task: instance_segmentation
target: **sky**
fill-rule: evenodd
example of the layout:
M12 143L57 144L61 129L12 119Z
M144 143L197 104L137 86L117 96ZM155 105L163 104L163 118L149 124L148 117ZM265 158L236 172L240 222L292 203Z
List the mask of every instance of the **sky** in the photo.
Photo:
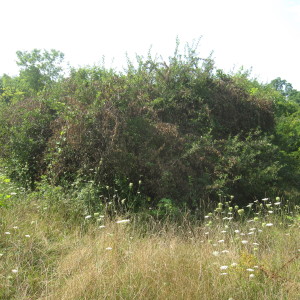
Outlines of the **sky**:
M0 74L18 75L16 63L16 51L30 51L34 49L54 49L62 51L65 55L65 61L74 67L101 64L105 56L106 66L122 70L122 66L126 67L126 54L133 60L136 54L146 56L150 48L153 55L162 56L165 60L174 53L177 36L183 49L185 44L200 39L198 51L200 57L207 58L211 52L215 62L215 66L227 72L236 71L241 68L252 69L252 76L265 83L279 77L291 83L295 89L300 89L300 0L133 0L0 0L1 5L0 18L1 37L0 52Z

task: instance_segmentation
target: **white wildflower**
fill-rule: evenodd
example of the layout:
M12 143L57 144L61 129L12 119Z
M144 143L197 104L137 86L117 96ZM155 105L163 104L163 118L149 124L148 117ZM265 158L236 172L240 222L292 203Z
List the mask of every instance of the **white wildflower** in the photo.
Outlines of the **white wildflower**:
M224 270L228 269L228 266L224 265L226 266L222 266L221 265L220 270Z
M106 250L112 250L112 247L107 247Z
M12 269L12 273L18 273L18 269Z
M251 279L255 277L255 275L254 274L250 274L249 277Z
M124 219L126 220L120 220L115 222L119 224L125 223L129 223L131 221L128 219Z
M242 240L241 243L243 244L247 244L249 242L246 240Z
M273 226L273 223L268 223L264 226L269 227Z
M214 251L211 253L215 256L219 256L219 252L218 251Z
M225 253L229 253L229 250L223 250L220 252Z

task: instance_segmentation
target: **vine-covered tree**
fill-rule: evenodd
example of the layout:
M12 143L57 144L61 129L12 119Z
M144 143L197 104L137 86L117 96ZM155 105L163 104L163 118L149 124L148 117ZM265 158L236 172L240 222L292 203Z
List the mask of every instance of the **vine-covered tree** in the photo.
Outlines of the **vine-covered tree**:
M146 60L139 56L136 68L133 63L122 73L100 67L73 69L69 76L63 80L59 80L62 69L63 54L57 50L45 51L35 50L28 52L18 51L18 64L21 68L20 75L13 78L2 76L0 87L0 143L0 157L8 167L10 177L27 187L34 188L41 178L47 178L51 183L66 187L89 184L88 190L93 191L95 204L110 191L107 186L119 190L123 186L128 187L128 180L132 183L143 182L140 196L145 195L148 203L155 205L162 199L170 199L179 205L196 206L200 199L207 201L219 200L219 194L235 195L238 202L246 202L254 198L277 192L282 188L286 191L294 191L295 196L299 191L299 135L299 105L292 99L298 92L287 81L277 78L270 84L263 84L249 78L249 73L226 74L220 70L215 73L212 59L201 60L193 49L188 49L184 55L177 53L166 62L149 56ZM130 193L141 186L135 184ZM144 204L140 197L136 206ZM127 198L128 190L120 199Z

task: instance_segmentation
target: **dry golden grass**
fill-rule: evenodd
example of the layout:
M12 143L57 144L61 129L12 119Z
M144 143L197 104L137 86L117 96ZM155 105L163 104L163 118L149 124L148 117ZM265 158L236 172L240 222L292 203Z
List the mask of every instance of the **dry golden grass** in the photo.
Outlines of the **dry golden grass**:
M295 266L290 265L293 276L286 276L286 269L282 277L272 278L271 272L266 274L258 268L254 270L255 277L250 280L247 268L254 268L254 262L260 268L267 262L273 261L274 253L262 253L262 265L252 253L249 247L239 247L239 244L221 243L217 245L208 241L204 232L199 228L195 236L176 234L175 230L151 234L141 237L138 232L134 232L128 225L111 224L99 232L93 230L82 239L79 245L59 260L56 280L50 289L50 293L43 299L171 299L297 299L299 284L299 275L297 275ZM220 275L220 269L221 265L228 265L227 275ZM230 252L215 256L211 253L217 250L225 249ZM289 251L278 253L278 257L288 257ZM234 262L238 264L235 268L230 266ZM217 233L212 238L219 238ZM106 250L109 246L112 250Z
M192 224L187 220L180 226L169 221L161 222L150 221L142 223L132 216L130 223L119 224L106 218L103 219L104 228L100 228L93 218L76 222L68 222L59 209L54 210L46 209L39 200L25 201L8 208L1 208L1 212L0 259L0 299L32 300L37 299L45 300L152 299L254 299L274 300L278 299L297 300L300 292L299 235L299 219L295 218L288 224L282 224L282 219L276 216L269 216L265 222L272 222L273 226L266 226L260 222L224 221L213 215L211 224Z

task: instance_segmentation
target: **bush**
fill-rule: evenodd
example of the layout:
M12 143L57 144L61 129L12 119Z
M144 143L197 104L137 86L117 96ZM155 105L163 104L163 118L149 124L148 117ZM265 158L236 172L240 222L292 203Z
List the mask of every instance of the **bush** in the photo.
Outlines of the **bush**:
M43 160L44 152L46 148L47 140L51 136L50 123L53 117L49 108L43 100L35 99L26 99L13 105L10 105L1 111L1 135L2 157L4 157L9 168L9 174L11 178L16 180L26 187L34 188L34 183L45 170L46 166Z
M209 58L202 60L196 54L195 49L188 48L183 56L177 50L167 63L150 57L146 59L139 57L137 67L130 63L126 72L120 73L100 67L73 69L69 77L50 86L34 98L16 101L2 108L1 143L5 150L2 155L11 167L11 176L30 187L44 174L52 184L71 188L81 183L78 187L83 198L93 199L89 205L97 207L97 199L104 194L105 186L116 187L118 182L134 183L133 190L145 196L131 198L133 208L144 205L144 199L151 199L150 203L154 205L161 203L161 199L168 199L176 206L196 207L202 201L217 200L219 192L238 195L241 201L247 201L255 195L259 196L267 192L271 192L280 179L279 173L282 168L278 149L274 144L270 134L274 132L274 99L278 93L241 73L231 75L225 74L220 70L214 73L213 61ZM143 181L142 189L138 190L137 183ZM125 192L121 197L130 197Z

